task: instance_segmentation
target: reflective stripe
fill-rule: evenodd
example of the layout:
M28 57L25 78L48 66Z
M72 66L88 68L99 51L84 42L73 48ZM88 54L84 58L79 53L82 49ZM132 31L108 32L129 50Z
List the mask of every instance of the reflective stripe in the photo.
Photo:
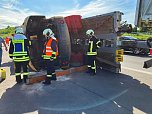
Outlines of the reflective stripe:
M97 67L91 67L91 69L95 69Z
M17 52L19 53L13 52L13 56L27 56L28 55L27 52Z
M91 65L88 65L88 67L91 67Z
M33 42L29 41L29 45L32 45L32 43Z
M100 42L99 40L96 44L98 45Z
M87 55L97 55L97 52L87 52Z
M12 39L12 43L14 44L15 43L23 43L24 41L24 39L14 39L16 40Z
M43 59L50 59L50 56L44 55L43 54Z
M93 41L90 41L91 45L90 48L90 52L92 52L93 46Z
M27 60L14 60L14 62L20 62L29 61L29 59L25 59Z
M97 45L97 48L99 48L101 47Z
M13 57L13 60L16 62L29 61L29 57L26 57L24 56L19 58Z
M52 77L52 75L47 75L47 77Z
M20 76L22 74L20 73L15 73L15 76Z
M52 73L52 75L56 74L57 73Z
M13 56L27 56L27 54L13 54Z
M9 54L9 56L13 56L13 54Z
M94 59L94 63L93 67L90 68L94 70L95 70L95 74L96 72L96 63Z
M57 58L55 57L50 57L55 60Z
M27 54L27 51L23 51L25 52L13 52L13 54Z
M46 48L53 49L49 46L46 46Z
M96 44L98 49L99 48L102 46L97 45L101 42L99 40Z
M52 52L52 54L56 55L56 52Z
M48 55L43 55L43 57L42 55L43 59L56 59L56 57L46 56Z
M28 59L30 58L28 57L23 56L19 58L13 57L13 59L17 60L21 60Z
M96 74L96 61L94 59L94 62L95 72Z
M51 50L46 50L46 52L54 52Z
M23 75L29 75L29 73L28 72L24 72Z

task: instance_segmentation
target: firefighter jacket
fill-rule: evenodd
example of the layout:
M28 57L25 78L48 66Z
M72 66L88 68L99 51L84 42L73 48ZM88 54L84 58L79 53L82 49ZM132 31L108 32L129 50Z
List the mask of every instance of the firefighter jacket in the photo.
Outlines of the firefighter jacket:
M20 34L16 34L11 41L9 50L9 54L10 58L13 58L14 62L20 62L29 61L29 54L28 49L29 43L26 37L24 36L26 35Z
M87 53L87 55L97 55L97 48L98 50L101 46L101 42L94 36L92 36L89 41L89 45Z
M57 57L59 53L58 52L58 48L57 41L55 37L50 37L50 38L46 43L43 57L45 59L56 59L56 57Z

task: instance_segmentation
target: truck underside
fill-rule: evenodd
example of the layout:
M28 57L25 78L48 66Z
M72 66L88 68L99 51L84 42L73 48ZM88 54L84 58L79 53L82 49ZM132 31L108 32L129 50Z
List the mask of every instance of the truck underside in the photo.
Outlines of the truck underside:
M57 66L63 68L67 68L70 66L75 66L87 64L86 61L86 51L88 43L88 39L85 34L88 29L93 29L97 38L101 40L102 44L102 46L98 51L97 61L99 67L101 67L104 69L117 73L121 70L121 66L120 62L121 62L123 58L122 55L120 55L116 53L120 48L119 41L119 37L121 30L120 26L121 18L122 13L118 11L110 13L101 15L99 15L87 18L81 19L81 16L76 16L72 15L64 18L62 17L54 17L47 19L43 16L31 16L27 17L22 25L25 31L25 34L27 37L32 43L32 44L29 49L30 51L31 64L32 68L38 71L44 67L42 56L44 47L46 40L42 33L45 28L51 28L55 34L55 36L58 40L59 50L59 56L56 63Z

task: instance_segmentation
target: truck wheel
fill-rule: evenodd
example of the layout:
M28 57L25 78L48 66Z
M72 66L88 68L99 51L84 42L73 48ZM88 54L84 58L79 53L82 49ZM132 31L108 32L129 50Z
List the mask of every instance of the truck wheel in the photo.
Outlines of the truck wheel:
M143 51L144 55L148 55L150 51L149 49L144 49Z
M140 49L139 48L135 48L133 51L133 53L137 55L138 54L140 53Z

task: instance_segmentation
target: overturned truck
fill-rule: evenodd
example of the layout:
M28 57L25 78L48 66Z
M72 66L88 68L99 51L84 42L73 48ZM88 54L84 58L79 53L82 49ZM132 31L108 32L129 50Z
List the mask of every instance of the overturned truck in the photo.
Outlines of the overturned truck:
M22 26L24 28L24 32L27 37L31 42L31 45L29 49L30 51L30 64L31 68L38 71L42 68L43 68L43 61L42 57L44 46L44 45L46 41L45 37L42 34L44 29L47 28L51 28L54 33L55 33L55 37L58 39L59 51L59 56L57 59L56 65L61 68L68 68L72 66L77 66L86 64L86 51L88 44L89 39L87 38L86 34L86 30L91 29L95 30L95 35L100 39L102 43L102 47L98 50L97 62L99 67L103 67L101 68L104 69L117 73L119 73L121 69L121 64L119 63L123 61L123 52L120 48L120 44L119 39L121 31L121 25L120 25L122 13L118 11L110 13L109 13L86 18L83 18L79 15L73 15L65 17L59 16L46 19L45 16L30 16L26 18Z

